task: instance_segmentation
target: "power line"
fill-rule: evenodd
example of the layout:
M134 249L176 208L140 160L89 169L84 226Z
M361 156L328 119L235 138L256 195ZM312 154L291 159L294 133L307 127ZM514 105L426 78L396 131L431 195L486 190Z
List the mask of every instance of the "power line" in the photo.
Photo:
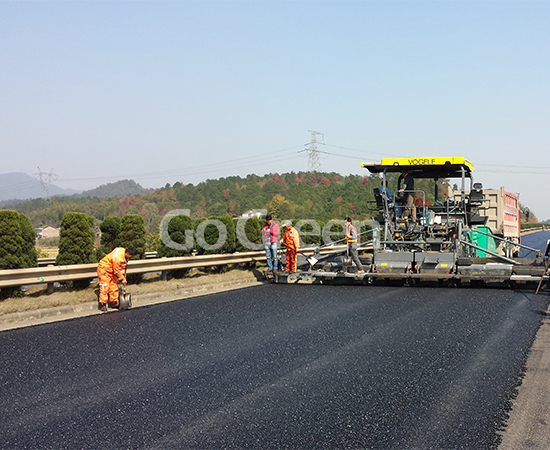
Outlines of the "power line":
M60 181L96 181L126 178L132 178L151 179L167 177L176 177L191 174L196 174L215 171L223 169L225 170L235 168L247 167L258 164L258 162L267 163L284 160L280 158L280 153L304 147L301 145L283 149L241 158L236 158L229 160L214 162L192 166L188 166L185 168L163 171L139 173L123 175L116 175L108 177L79 178L71 179L60 179ZM243 166L242 161L249 162Z

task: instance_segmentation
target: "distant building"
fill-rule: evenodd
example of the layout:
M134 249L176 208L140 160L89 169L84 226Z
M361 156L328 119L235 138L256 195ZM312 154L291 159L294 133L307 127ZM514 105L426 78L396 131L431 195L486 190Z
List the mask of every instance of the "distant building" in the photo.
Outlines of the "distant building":
M260 219L265 216L265 210L255 209L242 213L241 218L250 218L255 217L259 219Z
M45 226L47 227L39 228L38 231L37 235L38 239L59 237L60 235L60 229L52 226Z

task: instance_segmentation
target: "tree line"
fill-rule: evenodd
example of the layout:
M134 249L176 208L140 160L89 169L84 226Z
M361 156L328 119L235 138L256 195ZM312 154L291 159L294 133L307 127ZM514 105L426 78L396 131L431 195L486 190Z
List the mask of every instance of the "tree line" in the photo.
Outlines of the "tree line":
M154 235L163 216L175 209L189 209L193 221L200 218L226 215L237 217L251 210L268 210L278 219L312 219L325 222L332 219L340 219L348 215L358 220L368 219L376 215L374 204L374 189L380 186L380 179L377 174L343 176L334 172L292 172L283 174L274 173L262 176L252 174L245 177L236 176L205 181L196 185L180 182L138 195L114 195L104 198L97 196L73 197L58 197L25 201L9 207L28 216L35 229L47 225L59 227L65 212L80 212L95 218L97 223L111 216L122 218L126 214L137 214L143 217L147 232ZM415 184L417 189L425 190L428 201L434 202L434 180L418 179ZM523 222L536 222L536 216L521 204ZM396 191L398 174L388 174L388 185L392 193ZM445 196L448 180L439 180L439 192ZM116 191L117 183L103 186L102 192ZM148 240L155 239L153 235Z
M200 218L226 215L237 217L251 210L266 209L279 219L313 219L323 221L342 218L348 215L361 220L371 217L374 204L373 189L381 185L377 175L353 175L343 176L333 172L292 172L280 175L276 173L263 176L251 175L243 178L238 176L205 181L196 185L179 182L139 195L112 196L107 198L91 197L59 197L26 201L9 207L27 215L35 228L48 225L59 227L64 214L68 212L80 212L101 221L110 216L122 217L126 214L137 214L142 215L147 232L154 232L163 216L174 209L189 209L191 217L195 220ZM396 186L396 178L388 183L393 192ZM427 183L428 196L433 195L433 188ZM419 180L421 187L425 180Z

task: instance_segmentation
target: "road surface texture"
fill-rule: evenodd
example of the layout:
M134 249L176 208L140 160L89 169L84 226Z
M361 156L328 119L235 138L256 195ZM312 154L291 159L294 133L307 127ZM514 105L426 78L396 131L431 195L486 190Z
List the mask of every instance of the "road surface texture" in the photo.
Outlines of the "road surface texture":
M288 285L266 285L158 305L1 332L0 407L0 449L51 448L184 448L401 449L489 449L499 445L499 434L524 372L528 351L547 308L550 296L517 290Z
M550 231L540 231L525 235L521 237L521 244L531 248L538 249L544 254L546 248L547 242L550 238ZM524 257L535 257L534 253L526 249L522 249L519 256Z
M522 384L518 389L518 396L514 401L510 416L506 423L506 427L499 450L546 449L550 448L550 315L548 309L530 352L526 367L527 370ZM522 236L522 243L530 247L540 249L544 254L547 242L550 238L550 231L541 231ZM541 290L538 295L549 296L548 288L544 284L545 289ZM533 257L533 253L523 250L519 256Z

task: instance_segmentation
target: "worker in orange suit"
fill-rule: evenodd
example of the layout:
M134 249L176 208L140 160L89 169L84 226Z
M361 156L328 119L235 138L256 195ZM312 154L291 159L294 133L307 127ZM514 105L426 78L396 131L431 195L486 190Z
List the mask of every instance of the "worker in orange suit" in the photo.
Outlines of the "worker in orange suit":
M100 260L97 270L99 281L99 300L98 309L102 311L106 311L108 301L114 309L119 307L118 301L119 293L117 279L121 281L124 286L127 283L125 275L125 270L129 259L138 253L134 247L123 248L125 247L118 247Z
M293 227L291 221L287 220L281 225L285 228L285 232L280 242L286 246L286 272L288 273L297 272L297 264L298 250L300 247L300 240L298 231Z

